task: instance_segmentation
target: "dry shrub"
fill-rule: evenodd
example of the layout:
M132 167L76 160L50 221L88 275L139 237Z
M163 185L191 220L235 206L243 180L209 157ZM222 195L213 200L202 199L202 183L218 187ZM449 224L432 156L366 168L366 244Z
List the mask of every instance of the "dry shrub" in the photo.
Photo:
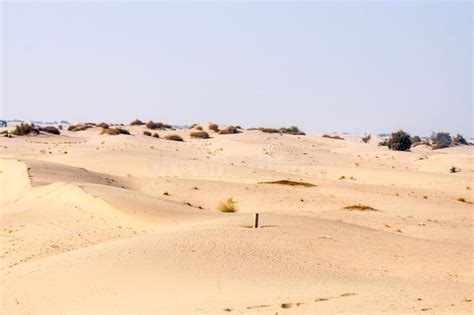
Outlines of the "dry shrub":
M370 141L371 137L370 133L369 135L365 136L366 137L362 137L362 141L365 143L368 143Z
M201 131L203 130L203 127L201 126L196 126L195 129Z
M151 136L152 135L151 132L147 131L143 131L143 134L146 136Z
M353 205L345 206L343 209L351 211L355 210L360 211L378 211L378 210L372 207L364 205L358 204L357 205Z
M158 133L154 133L152 137L157 138L159 138L159 134Z
M227 127L220 131L219 134L235 134L239 133L239 130L234 126L227 126Z
M18 136L31 135L35 135L39 134L39 130L36 128L35 128L34 124L25 124L21 123L20 125L15 126L15 128L11 133L14 135Z
M130 125L133 126L140 125L144 125L144 124L141 120L137 119L133 120L135 121L130 122Z
M50 134L60 135L60 133L59 129L53 126L48 126L44 127L40 127L39 130Z
M109 127L110 126L106 123L104 122L102 122L98 124L97 123L97 127L102 127L100 128L108 129Z
M215 124L211 123L210 125L209 123L208 129L211 130L216 131L214 132L219 132L219 128L217 124Z
M190 134L191 138L204 139L208 139L210 138L208 133L204 131L200 131L198 132L193 132Z
M300 182L288 180L279 180L275 181L265 182L260 182L260 184L274 184L285 185L294 186L313 187L317 185L305 182Z
M219 207L218 205L218 210L225 213L232 213L237 212L237 209L235 205L236 203L232 198L228 198L226 201L220 202Z
M332 135L324 134L322 137L333 139L338 140L345 140L344 138L339 136L340 135Z
M174 141L178 141L182 142L183 141L182 137L179 137L181 136L174 134L170 134L172 135L166 135L165 138L167 140Z
M469 204L473 204L473 202L467 200L463 197L459 197L458 199L457 197L457 201Z
M101 134L113 135L117 135L122 134L128 135L130 134L128 130L121 128L110 128L106 129L102 129Z
M196 127L197 126L199 125L195 123L191 125L187 128L190 129L192 129Z
M305 133L301 131L298 127L294 126L291 126L287 128L285 127L283 127L277 130L281 133L295 135L306 135Z
M68 131L76 132L86 130L93 127L92 125L88 124L77 124L75 125L71 125L68 127Z

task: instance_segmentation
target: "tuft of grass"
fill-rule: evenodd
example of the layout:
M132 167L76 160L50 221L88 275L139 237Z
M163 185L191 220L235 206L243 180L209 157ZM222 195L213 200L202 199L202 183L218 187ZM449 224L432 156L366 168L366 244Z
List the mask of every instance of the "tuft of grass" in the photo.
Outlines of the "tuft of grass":
M13 135L20 136L31 135L35 135L39 134L39 130L36 128L35 128L34 124L25 124L21 123L21 124L16 126L14 130L11 132Z
M204 131L199 131L197 132L193 132L190 134L191 138L204 139L208 139L210 138L208 133Z
M457 201L469 204L473 204L473 202L467 200L463 197L459 197L458 196Z
M183 142L183 141L182 137L179 136L175 134L170 134L172 135L166 135L164 138L167 140L174 141L178 141Z
M357 205L353 205L345 206L343 209L351 211L357 210L358 211L380 211L372 207L364 205L358 204Z
M339 177L339 180L343 180L347 178L346 177L342 175L342 176Z
M155 138L159 138L159 134L157 133L155 133L151 136Z
M164 192L163 193L164 196L169 196L170 194L166 191Z
M218 210L225 213L232 213L237 212L237 209L235 205L236 203L232 198L228 198L226 201L220 202L219 207L218 205Z
M453 165L450 169L450 173L454 173L459 172L459 169L454 166Z
M76 132L86 130L93 127L92 125L88 124L77 124L75 125L71 125L68 127L68 131Z
M151 132L147 131L143 131L143 134L146 136L151 136L152 135Z
M324 134L322 137L333 139L338 140L345 140L344 138L339 136L340 135L332 135Z
M288 180L276 180L278 181L262 182L258 183L261 184L274 184L285 185L294 186L313 187L317 185L305 182L300 182Z
M110 126L106 123L104 122L102 122L98 124L97 123L97 127L102 127L104 129L108 129L109 127Z

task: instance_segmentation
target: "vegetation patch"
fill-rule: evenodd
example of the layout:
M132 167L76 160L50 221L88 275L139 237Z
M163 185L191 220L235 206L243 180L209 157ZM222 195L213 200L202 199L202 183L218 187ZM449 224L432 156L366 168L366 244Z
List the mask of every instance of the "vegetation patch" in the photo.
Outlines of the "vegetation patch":
M388 140L387 145L389 149L397 151L407 151L410 149L412 142L411 143L411 138L409 134L401 130L398 131L393 133L392 132L391 138Z
M135 126L144 125L144 122L140 121L142 120L136 119L131 122L130 123L131 126Z
M222 130L219 131L219 134L236 134L240 132L237 127L233 126L228 126Z
M13 135L20 136L31 135L35 135L39 134L39 130L37 128L36 129L34 124L25 124L21 123L20 125L15 126L15 129L11 132Z
M59 129L53 126L47 126L45 127L39 127L38 129L43 132L56 135L60 135L60 133Z
M211 130L216 131L214 132L219 132L219 128L217 124L211 123L210 125L209 123L208 129Z
M352 205L346 206L343 208L344 210L353 211L380 211L372 207L364 205L358 204L356 205Z
M77 124L75 125L71 125L68 127L68 131L76 132L86 130L93 127L92 125L88 124Z
M190 134L191 138L204 139L209 139L210 137L208 133L204 131L199 131L197 132L193 132Z
M110 135L119 135L121 134L128 135L130 134L128 130L121 128L110 128L106 129L102 129L101 134L102 136L103 134Z
M338 140L345 140L344 138L339 136L340 135L331 135L325 134L321 137L328 138Z
M183 142L182 136L181 138L180 136L175 134L170 134L172 135L166 135L164 138L167 140L174 141L178 141Z
M152 136L151 132L147 131L143 131L143 134L146 136Z
M236 203L232 198L228 198L226 201L220 202L219 207L218 205L218 210L224 213L232 213L237 212Z
M296 186L311 187L315 187L316 185L309 183L305 182L301 182L288 180L276 180L278 181L262 182L258 183L261 184L274 184L283 185Z

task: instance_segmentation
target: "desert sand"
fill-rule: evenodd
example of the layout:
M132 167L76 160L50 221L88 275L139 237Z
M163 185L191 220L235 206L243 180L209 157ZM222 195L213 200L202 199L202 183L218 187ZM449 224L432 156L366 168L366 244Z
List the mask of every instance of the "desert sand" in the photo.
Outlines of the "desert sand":
M317 133L304 136L271 134L253 130L224 136L209 130L211 139L190 139L190 130L158 131L160 139L143 135L144 126L126 126L132 135L101 136L99 127L77 132L63 131L59 136L46 134L0 139L1 216L0 221L0 313L160 313L164 314L219 313L279 314L350 313L472 313L473 282L474 146L461 146L439 150L418 146L407 152L396 152L376 145L381 140L374 136L368 143L363 143L360 136L344 136L344 140L328 139ZM235 199L238 213L222 213L217 210L218 203L228 198ZM281 179L312 184L308 187L267 183ZM162 136L173 133L181 135L185 142L167 141ZM375 210L350 210L343 207L361 204ZM252 228L253 215L260 213L260 228ZM450 173L450 166L458 167L460 172Z

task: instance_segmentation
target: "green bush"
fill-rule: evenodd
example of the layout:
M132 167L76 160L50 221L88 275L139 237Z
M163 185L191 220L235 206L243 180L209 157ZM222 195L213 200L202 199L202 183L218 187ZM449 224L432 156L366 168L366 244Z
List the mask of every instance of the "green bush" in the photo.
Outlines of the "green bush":
M34 124L25 124L21 123L21 124L16 126L15 128L11 133L18 136L31 135L29 134L35 135L39 134L39 130L35 128Z
M434 149L440 149L450 147L453 141L449 133L447 132L439 132L437 133L433 133L432 136L432 140L434 144Z
M410 135L405 132L401 130L398 131L393 133L392 132L391 138L388 140L387 145L389 149L397 151L408 151L410 148L412 143L411 140Z
M465 138L460 134L458 134L454 137L453 138L453 142L456 144L464 145L468 145L469 144Z

